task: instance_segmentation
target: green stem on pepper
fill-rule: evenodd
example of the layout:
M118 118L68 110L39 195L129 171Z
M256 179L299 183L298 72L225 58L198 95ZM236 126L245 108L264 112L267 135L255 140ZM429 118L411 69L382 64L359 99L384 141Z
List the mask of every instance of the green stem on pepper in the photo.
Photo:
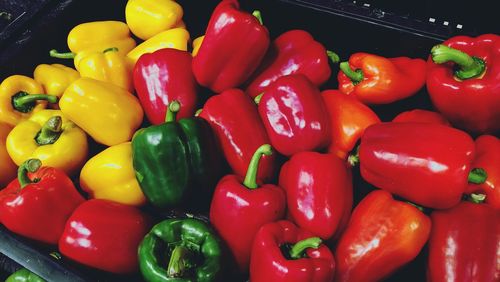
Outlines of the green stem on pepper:
M359 83L364 79L364 75L362 70L361 69L353 70L350 68L349 63L350 62L341 62L339 65L340 70L351 80L354 85L358 84Z
M55 49L53 49L49 51L49 55L52 57L62 59L74 59L76 55L75 53L71 52L60 53Z
M261 12L258 10L254 10L252 13L253 16L256 17L260 24L263 25L263 20Z
M62 132L62 120L61 116L54 116L47 120L47 121L42 127L41 129L35 138L36 143L39 145L44 145L53 144L57 141L60 136Z
M30 94L24 91L21 91L12 96L11 101L12 107L16 110L20 112L25 113L31 112L36 105L37 101L45 100L51 103L57 103L58 98L55 96L43 94Z
M190 251L186 247L182 246L176 246L173 250L170 257L167 269L168 276L174 278L183 277L184 273L189 269L189 261Z
M259 187L256 181L257 175L258 167L260 160L263 155L267 155L268 156L272 154L272 149L271 145L267 144L264 144L259 147L256 151L252 157L250 162L248 168L245 178L243 182L243 185L250 189L254 189Z
M290 256L292 259L296 259L303 258L305 252L308 248L312 248L317 249L321 245L322 241L319 237L310 237L312 238L305 239L298 242L293 245L290 251Z
M27 174L28 172L33 173L37 171L41 166L42 164L40 160L38 159L28 159L18 167L17 177L20 184L21 189L30 184L34 182L29 178Z
M328 50L327 51L327 55L332 62L336 64L337 63L340 61L340 57L335 52Z
M487 179L487 173L484 169L480 168L473 168L469 173L468 178L468 182L475 184L480 184L484 183Z
M460 67L455 71L455 75L459 80L464 80L481 76L484 72L486 67L484 60L467 54L459 50L449 47L445 45L440 44L435 46L431 49L431 53L432 59L436 64L442 64L448 62L453 62Z
M165 122L172 122L176 120L176 116L177 112L179 112L181 106L179 102L175 100L168 105L165 118Z
M476 194L474 193L469 195L469 201L473 203L480 204L484 202L486 198L486 195L484 194Z

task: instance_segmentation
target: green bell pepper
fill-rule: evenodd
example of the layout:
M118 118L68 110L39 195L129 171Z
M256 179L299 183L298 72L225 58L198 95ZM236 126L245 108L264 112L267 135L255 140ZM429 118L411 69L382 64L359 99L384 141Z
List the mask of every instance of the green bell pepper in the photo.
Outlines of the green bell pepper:
M145 280L151 282L175 281L178 282L207 282L216 280L221 271L221 248L220 241L211 228L202 221L194 218L187 218L185 219L171 219L165 220L155 225L149 233L144 238L139 247L138 253L140 270Z
M9 276L5 281L6 282L45 282L47 281L33 273L27 269L23 268L18 270Z

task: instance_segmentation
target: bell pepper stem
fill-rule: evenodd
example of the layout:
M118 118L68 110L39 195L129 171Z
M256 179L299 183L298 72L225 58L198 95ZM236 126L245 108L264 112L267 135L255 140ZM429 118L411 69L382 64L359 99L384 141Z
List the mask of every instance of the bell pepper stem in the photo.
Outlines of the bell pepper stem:
M354 70L353 71L349 65L349 62L341 62L339 65L340 70L351 80L354 85L355 85L359 83L364 79L364 75L362 70L360 69Z
M339 63L340 59L340 57L335 52L328 50L327 51L327 55L329 58L334 64Z
M425 211L423 207L412 202L407 201L406 203L407 203L413 206L422 212L426 212Z
M194 116L197 117L200 115L203 109L199 109L195 112Z
M49 55L52 57L62 59L74 59L76 55L76 54L72 52L68 52L62 53L59 52L55 49L53 49L49 51Z
M486 195L484 194L476 194L474 193L469 195L469 201L473 203L480 204L484 202L486 198Z
M486 171L484 169L480 168L473 168L469 173L468 178L468 182L475 184L480 184L484 183L487 179L488 176Z
M165 118L165 122L172 122L176 120L176 115L178 111L179 111L181 106L179 102L175 100L174 99L167 107L167 109Z
M17 176L21 189L34 182L28 177L27 173L29 172L33 173L37 171L41 166L42 164L40 160L38 159L28 159L28 160L21 164L18 169Z
M359 155L359 146L357 146L354 152L355 153L353 153L349 155L347 160L350 166L353 167L354 167L359 164L360 160Z
M484 72L486 67L484 60L476 57L471 56L459 50L449 47L445 45L440 44L435 46L431 49L431 53L432 59L436 64L442 64L448 62L453 62L459 66L459 69L455 71L455 75L459 80L464 80L481 76Z
M261 12L258 10L254 10L252 13L253 16L256 17L260 24L263 25L263 20Z
M262 93L258 95L254 98L254 103L258 105L259 105L261 100L264 93Z
M119 50L119 49L115 47L110 47L112 48L108 48L104 50L103 49L103 53L112 52L118 52Z
M168 276L174 278L178 277L182 277L185 272L189 267L188 259L189 259L190 252L186 247L182 246L176 246L173 250L170 257L167 269Z
M305 239L298 242L293 245L290 251L290 257L293 259L298 259L304 257L304 253L308 248L312 248L317 249L321 245L322 241L319 237L310 237L312 238Z
M12 105L15 110L25 113L29 112L34 108L37 101L44 100L48 101L50 103L57 103L58 99L56 96L49 95L43 94L30 94L23 91L21 91L12 96Z
M264 155L268 156L272 154L272 149L271 145L267 144L264 144L259 147L256 151L252 157L250 162L248 168L243 184L246 188L253 189L258 188L258 185L256 181L257 179L257 172L261 157Z
M60 136L62 132L62 120L61 116L54 116L50 118L49 118L45 124L44 124L39 132L35 138L36 143L39 145L44 145L53 144L57 141Z

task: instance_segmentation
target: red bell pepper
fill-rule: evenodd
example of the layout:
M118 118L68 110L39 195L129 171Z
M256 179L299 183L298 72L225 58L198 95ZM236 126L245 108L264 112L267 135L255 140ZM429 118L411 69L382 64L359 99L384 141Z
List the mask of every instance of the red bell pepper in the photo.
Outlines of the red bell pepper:
M245 82L256 69L263 58L269 46L270 40L268 31L262 24L258 11L254 12L255 16L239 10L239 4L237 0L223 0L215 9L208 24L203 41L196 55L193 59L193 72L199 84L209 88L213 91L219 93L225 90L239 86Z
M333 255L326 245L321 244L321 239L313 236L310 232L299 228L289 221L282 220L274 223L269 223L265 225L258 231L253 244L250 269L250 281L255 282L265 282L269 281L278 282L288 282L292 281L297 282L314 282L333 281L335 266L335 261Z
M279 178L279 185L286 190L288 211L292 220L299 226L326 240L341 232L347 223L352 207L353 200L352 181L351 173L347 165L343 160L332 154L322 154L314 152L302 152L295 155L287 162L282 167Z
M396 122L414 122L435 123L450 126L450 124L443 115L439 113L426 110L416 109L414 110L406 111L399 114L391 121Z
M137 250L140 243L143 238L148 232L151 226L151 222L148 216L135 207L100 199L91 199L78 207L67 221L64 231L59 241L59 249L62 255L82 264L102 270L114 273L121 274L132 273L138 271L138 265Z
M429 242L429 254L427 270L427 281L433 282L446 281L500 281L500 212L487 205L468 202L463 202L448 210L434 211L431 216L432 222L432 230Z
M434 105L453 125L477 133L493 133L500 130L500 36L492 34L487 34L474 38L463 36L454 37L432 48L431 55L428 60L427 83L427 89Z
M18 168L18 179L13 180L6 188L0 191L0 222L8 229L13 232L34 240L50 244L57 244L62 233L67 220L71 214L85 199L78 192L69 177L61 170L50 167L41 167L41 162L37 159L29 159Z
M469 135L459 130L438 124L428 123L383 123L370 126L365 130L359 149L359 156L361 176L370 184L404 198L417 204L436 209L444 209L449 208L459 203L469 181L477 183L484 182L483 170L470 170L475 150L473 141Z
M335 281L378 281L387 277L399 268L414 259L428 240L431 229L431 220L415 206L411 204L394 200L389 192L378 190L370 193L357 205L352 214L348 226L338 242L335 251L337 266Z
M280 77L268 87L265 93L258 100L259 105L258 107L260 116L273 146L277 151L286 156L290 156L298 152L319 150L327 147L330 142L330 127L327 111L318 89L304 75L298 74Z
M355 53L350 57L349 62L344 62L340 63L340 70L338 74L339 89L344 93L349 95L353 95L362 102L366 104L388 104L411 96L415 94L425 85L426 64L424 60L420 59L412 59L407 57L387 58L371 54L363 53Z
M209 122L220 144L226 159L235 174L244 177L251 159L255 151L263 144L269 144L270 142L258 113L257 108L251 98L238 89L230 89L218 95L214 95L207 100L199 116L203 118ZM258 172L258 181L265 181L270 179L274 175L275 158L273 154L269 156L264 156L260 162Z
M338 57L335 53L326 50L324 46L313 38L307 31L301 30L291 30L282 34L275 39L261 65L250 80L251 81L246 89L246 93L253 98L266 91L267 88L280 77L292 74L303 74L315 85L319 87L329 79L331 75L331 69L329 65L329 58L334 62L338 62Z
M494 136L488 135L483 135L475 140L475 146L476 152L472 167L478 167L484 169L487 173L487 178L485 182L481 184L469 184L466 193L480 193L486 195L485 203L500 211L500 140Z
M241 177L234 175L228 175L221 179L216 188L213 196L210 211L210 221L218 233L228 246L239 267L240 272L247 272L249 267L252 245L255 235L261 226L267 223L276 221L283 218L285 214L286 204L286 198L284 190L274 185L266 184L259 187L256 181L257 169L259 161L262 155L272 155L272 150L270 145L264 144L256 151L248 168L247 174L243 182L241 182Z
M331 133L331 143L328 148L328 152L336 154L340 158L345 159L349 153L353 150L356 144L363 134L365 129L369 126L381 122L375 112L352 96L346 95L337 90L326 90L321 93L324 102L326 106L330 121Z
M185 51L168 48L166 49L161 49L151 54L145 54L141 56L135 65L133 77L134 85L139 99L151 124L160 124L165 122L166 110L168 104L173 101L178 101L181 105L180 110L177 115L178 119L185 118L193 116L196 107L197 99L197 84L191 69L192 59L191 54Z

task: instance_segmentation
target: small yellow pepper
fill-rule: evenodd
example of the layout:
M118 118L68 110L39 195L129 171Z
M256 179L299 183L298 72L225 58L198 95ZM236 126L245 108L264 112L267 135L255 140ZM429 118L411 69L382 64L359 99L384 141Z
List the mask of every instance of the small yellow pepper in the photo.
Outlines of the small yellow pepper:
M4 188L10 181L16 178L17 167L11 159L7 152L5 143L7 136L12 129L11 126L4 123L0 123L0 189Z
M161 32L172 28L182 19L183 13L183 9L179 4L172 0L128 0L125 10L126 22L133 34L142 39L146 40Z
M145 197L141 190L135 175L132 162L132 150L130 141L122 144L109 147L92 158L85 164L81 171L80 178L80 184L83 190L89 193L91 198L111 200L120 203L137 206L143 205L146 201Z
M192 54L193 58L197 54L205 36L204 35L199 37L198 37L194 40L192 44L193 46Z
M80 77L80 74L75 70L69 67L59 64L54 64L50 65L46 64L40 64L35 68L34 75L34 79L43 86L45 92L55 96L60 97L68 86L74 81Z
M60 110L43 110L34 114L27 120L20 123L9 133L6 143L8 153L17 165L20 165L27 160L33 158L41 160L43 165L61 169L69 175L76 173L82 167L86 160L88 151L87 137L83 130L82 130L69 120L65 116Z
M19 75L14 75L5 79L0 85L0 121L8 124L11 126L15 126L20 122L29 118L32 114L45 108L48 102L53 103L57 103L57 97L50 95L44 95L43 87L36 81L30 77Z
M92 137L97 142L110 146L119 144L130 140L137 128L141 125L143 118L143 110L137 98L124 89L113 84L96 80L89 78L80 78L68 87L61 98L59 105L63 113Z

